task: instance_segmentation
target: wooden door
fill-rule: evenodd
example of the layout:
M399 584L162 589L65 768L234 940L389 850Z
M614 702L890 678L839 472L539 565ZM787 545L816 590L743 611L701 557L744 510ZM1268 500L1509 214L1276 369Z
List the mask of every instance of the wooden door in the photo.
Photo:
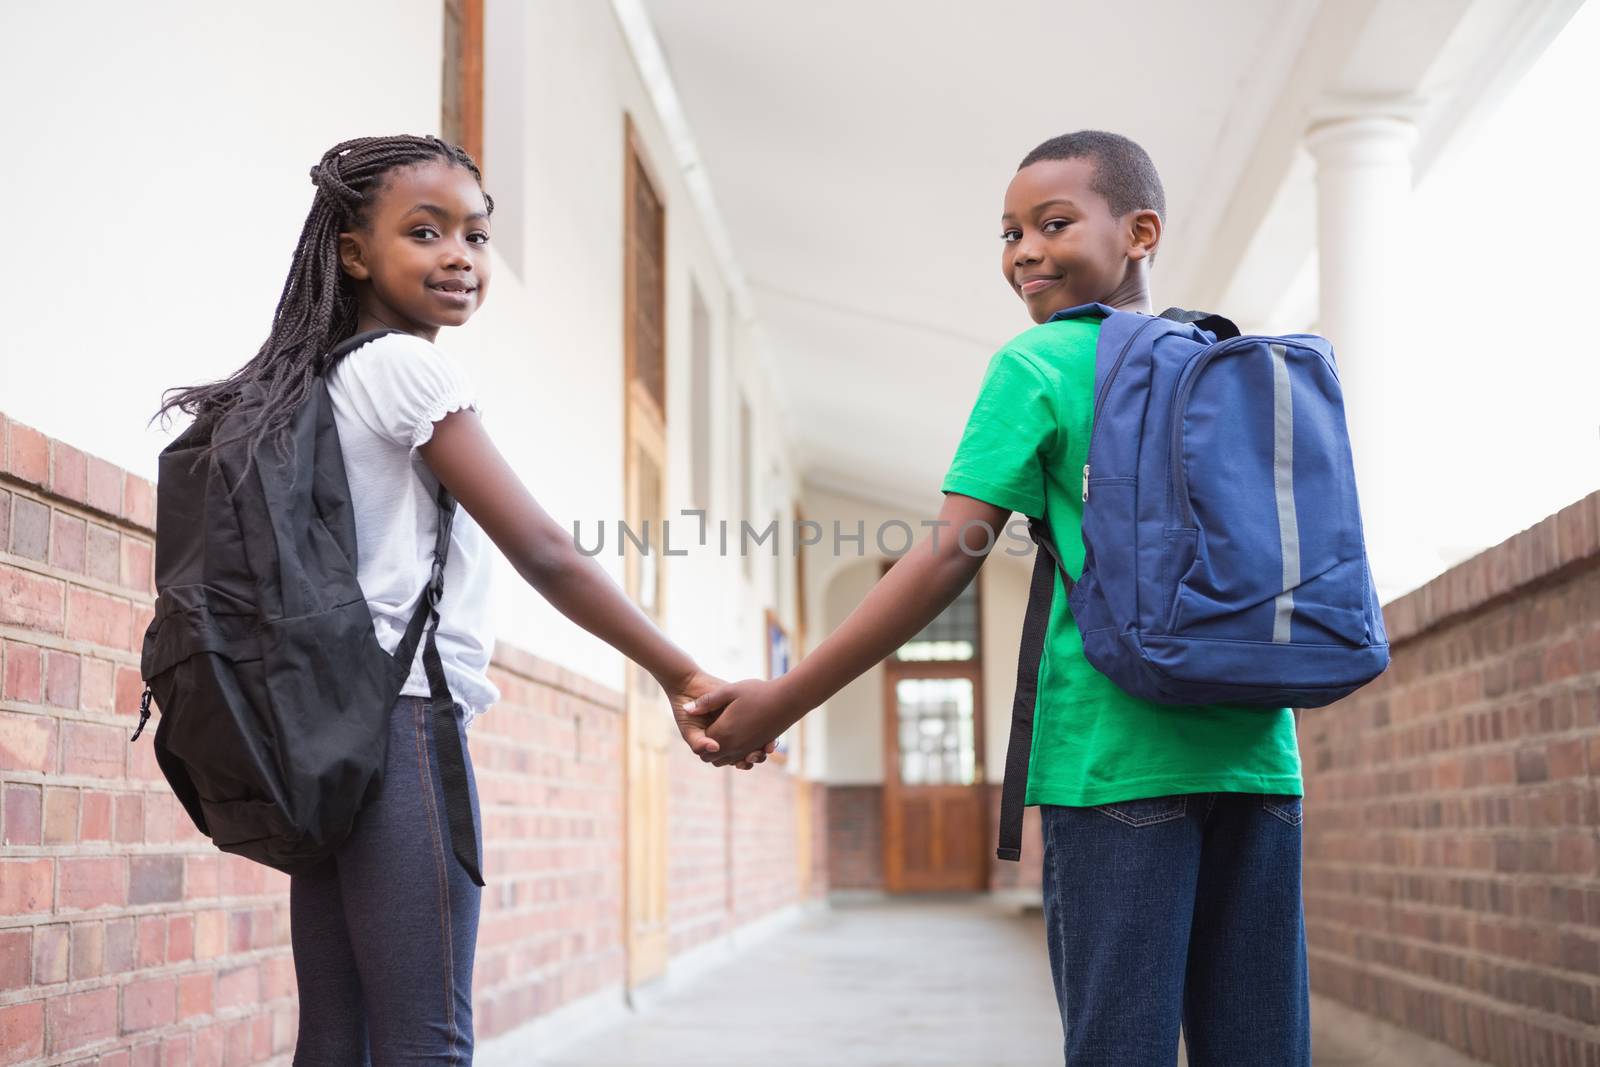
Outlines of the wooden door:
M885 782L884 811L885 882L889 892L983 891L988 880L988 793L984 785L984 755L980 609L976 581L952 605L884 665Z
M658 623L664 615L665 590L661 568L662 525L665 515L665 288L664 209L635 146L631 121L626 136L625 269L625 479L626 521L634 536L649 543L643 552L624 540L626 592ZM667 876L667 756L673 728L663 694L649 672L629 662L626 689L626 800L625 919L628 985L631 989L665 973L668 953Z

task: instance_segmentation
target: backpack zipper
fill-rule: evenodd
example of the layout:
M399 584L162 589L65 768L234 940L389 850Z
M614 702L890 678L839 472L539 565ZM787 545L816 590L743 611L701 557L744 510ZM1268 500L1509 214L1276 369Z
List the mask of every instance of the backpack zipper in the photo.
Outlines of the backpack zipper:
M1147 329L1157 321L1160 317L1153 317L1135 331L1124 344L1096 396L1092 417L1088 448L1085 456L1092 454L1093 437L1099 424L1099 416L1101 408L1112 384L1122 365L1127 354L1135 340ZM1090 464L1086 463L1083 469L1082 502L1087 503L1089 499Z

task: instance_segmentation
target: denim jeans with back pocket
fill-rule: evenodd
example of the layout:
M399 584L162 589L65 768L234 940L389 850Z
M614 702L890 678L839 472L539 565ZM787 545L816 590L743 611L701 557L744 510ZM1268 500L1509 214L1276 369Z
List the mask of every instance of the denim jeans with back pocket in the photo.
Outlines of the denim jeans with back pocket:
M1181 1028L1190 1067L1310 1067L1309 993L1301 885L1301 799L1295 797L1219 792L1141 799L1093 807L1041 807L1044 844L1044 903L1051 967L1062 1017L1067 1067L1173 1067Z

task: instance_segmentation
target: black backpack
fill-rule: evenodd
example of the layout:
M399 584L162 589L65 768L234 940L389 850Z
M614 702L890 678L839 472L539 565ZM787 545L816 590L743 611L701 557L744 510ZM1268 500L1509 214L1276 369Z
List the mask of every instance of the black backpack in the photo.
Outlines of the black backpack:
M433 635L456 501L440 486L438 531L431 577L394 655L381 649L357 575L357 546L352 502L326 380L318 374L309 398L292 416L292 456L283 455L269 438L252 452L248 438L225 444L210 461L195 462L210 440L234 437L265 400L262 386L246 386L237 405L212 426L194 425L162 451L159 462L155 575L158 598L143 644L141 672L146 684L135 741L148 719L152 694L161 713L154 740L157 762L188 815L217 847L293 874L329 857L348 836L358 812L379 787L385 762L390 715L422 638L448 823L455 855L477 885L483 885L455 711ZM325 366L367 341L397 330L377 330L352 336L329 352Z

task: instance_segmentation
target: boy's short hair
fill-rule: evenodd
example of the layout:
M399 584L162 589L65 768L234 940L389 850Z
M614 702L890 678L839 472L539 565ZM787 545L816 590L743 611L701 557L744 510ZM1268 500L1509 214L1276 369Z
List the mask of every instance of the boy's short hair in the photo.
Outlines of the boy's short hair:
M1164 190L1158 172L1146 151L1135 142L1118 134L1095 130L1084 130L1052 137L1029 152L1019 165L1018 171L1040 160L1066 160L1084 158L1093 160L1095 173L1091 188L1105 198L1113 215L1120 216L1132 211L1146 209L1153 210L1166 221Z

